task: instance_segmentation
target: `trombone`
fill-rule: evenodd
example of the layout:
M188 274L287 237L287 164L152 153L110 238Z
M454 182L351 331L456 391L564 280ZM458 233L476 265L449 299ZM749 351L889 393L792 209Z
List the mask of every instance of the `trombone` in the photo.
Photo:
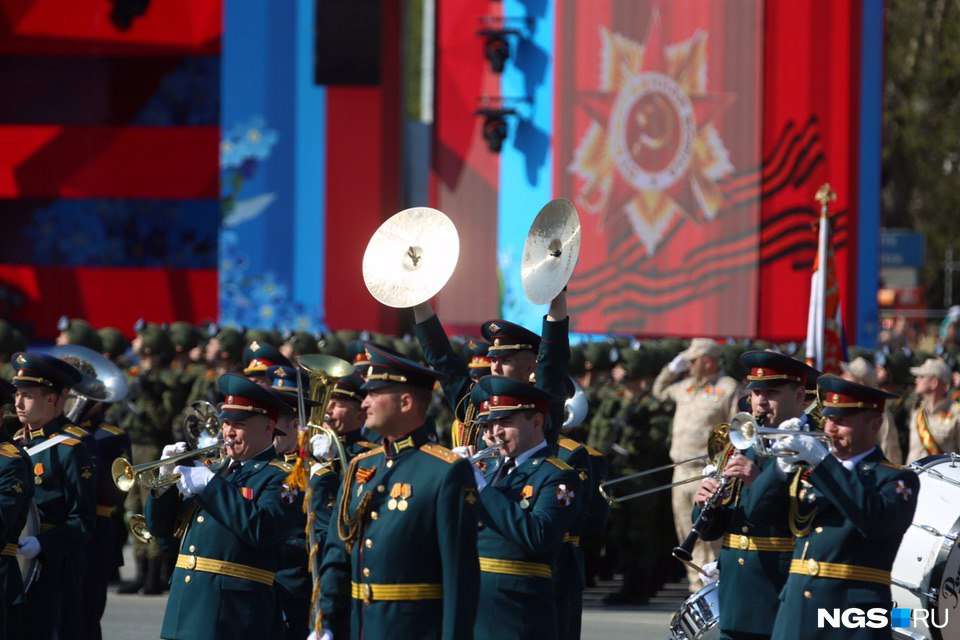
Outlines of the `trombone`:
M832 437L825 433L792 429L782 429L760 426L752 415L743 411L734 416L730 423L729 438L732 445L741 451L753 447L758 456L767 457L784 457L796 454L793 450L773 450L776 440L792 436L805 437L812 437L822 442L833 451L834 445Z
M678 481L650 488L621 496L616 496L608 491L608 487L680 466L685 464L699 462L707 462L708 455L701 455L681 461L660 466L601 482L598 488L601 495L611 505L647 495L697 481L702 480L702 476L698 475Z

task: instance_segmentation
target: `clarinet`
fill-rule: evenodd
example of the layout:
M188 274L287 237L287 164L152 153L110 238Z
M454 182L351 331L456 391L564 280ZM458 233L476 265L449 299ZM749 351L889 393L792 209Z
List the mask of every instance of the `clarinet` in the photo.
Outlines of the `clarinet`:
M719 488L704 504L699 515L686 539L678 546L672 550L673 557L685 564L693 566L702 572L702 568L692 564L692 552L703 531L711 526L719 510L719 503L727 487L735 480L722 474L728 461L741 453L735 449L733 453L719 465L712 477L720 482ZM758 425L762 425L765 420L765 413L757 418Z

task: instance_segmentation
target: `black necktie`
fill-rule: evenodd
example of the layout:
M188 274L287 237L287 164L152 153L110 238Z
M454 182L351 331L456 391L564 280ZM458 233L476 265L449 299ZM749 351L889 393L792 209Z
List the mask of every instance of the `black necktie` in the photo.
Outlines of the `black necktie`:
M515 461L510 458L506 458L496 472L493 480L491 484L493 486L497 485L500 480L507 475L510 469L512 469L515 465Z

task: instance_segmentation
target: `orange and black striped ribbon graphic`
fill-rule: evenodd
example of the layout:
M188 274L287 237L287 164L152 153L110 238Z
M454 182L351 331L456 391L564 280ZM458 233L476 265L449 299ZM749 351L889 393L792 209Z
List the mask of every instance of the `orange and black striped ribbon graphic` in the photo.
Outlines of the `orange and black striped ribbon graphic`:
M926 412L923 406L919 406L917 416L917 428L918 434L923 445L927 452L931 455L938 455L944 453L933 437L930 431Z

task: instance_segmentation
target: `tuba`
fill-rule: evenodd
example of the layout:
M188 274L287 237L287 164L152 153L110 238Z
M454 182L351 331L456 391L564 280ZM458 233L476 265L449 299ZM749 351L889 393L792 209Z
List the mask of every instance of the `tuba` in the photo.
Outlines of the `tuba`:
M50 354L72 365L82 373L83 379L71 388L65 415L70 421L79 424L92 404L97 402L108 403L116 403L124 400L128 392L128 383L122 371L110 360L93 350L79 345L60 345L52 348Z

